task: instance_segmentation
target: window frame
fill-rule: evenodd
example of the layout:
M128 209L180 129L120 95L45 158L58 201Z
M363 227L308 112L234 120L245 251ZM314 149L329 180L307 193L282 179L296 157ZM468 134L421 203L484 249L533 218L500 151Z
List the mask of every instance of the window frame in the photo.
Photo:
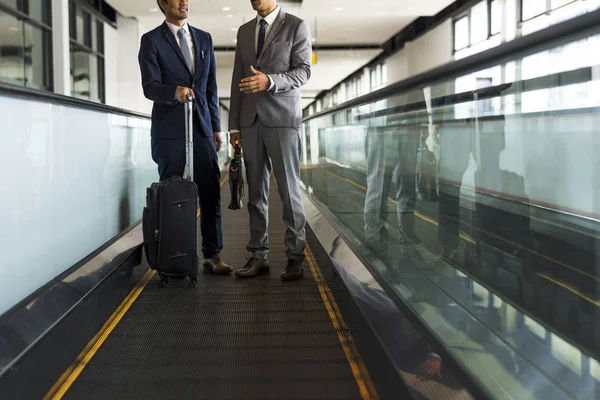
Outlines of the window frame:
M98 16L97 12L93 9L77 0L69 0L69 53L72 60L73 48L85 53L89 56L94 56L98 65L96 66L97 76L98 98L92 98L90 93L89 96L80 96L91 101L98 101L104 105L106 102L106 76L105 54L106 46L104 38L105 30L104 24L106 20ZM82 39L78 37L77 26L77 16L80 11L89 17L89 27L84 26ZM86 36L87 32L92 42L89 44L85 42ZM73 78L72 65L71 65L70 77ZM92 84L90 75L90 92L91 90ZM94 38L96 38L96 43L92 43ZM91 69L91 63L89 68Z
M29 0L18 0L17 8L12 7L0 0L0 11L17 19L24 29L28 25L43 32L42 38L44 65L45 65L43 77L44 81L41 89L38 84L30 85L27 84L27 76L24 76L24 80L21 86L39 90L52 92L54 89L54 69L53 50L52 35L53 29L52 24L52 11L51 2L47 2L46 4L50 25L29 15Z
M545 11L538 14L530 17L524 20L523 14L524 6L524 2L529 0L518 0L517 5L518 5L519 21L520 24L530 21L543 15L550 15L554 11L561 9L581 0L572 0L558 7L552 8L552 0L546 0L546 7Z
M500 32L492 33L492 2L501 0L483 0L474 4L465 11L452 17L452 52L453 56L456 52L464 50L484 42L497 35L501 34L502 30ZM480 41L474 43L472 40L471 27L472 29L472 9L483 2L486 2L487 16L487 27L486 38ZM468 26L468 45L457 49L456 46L456 23L464 18L467 18Z

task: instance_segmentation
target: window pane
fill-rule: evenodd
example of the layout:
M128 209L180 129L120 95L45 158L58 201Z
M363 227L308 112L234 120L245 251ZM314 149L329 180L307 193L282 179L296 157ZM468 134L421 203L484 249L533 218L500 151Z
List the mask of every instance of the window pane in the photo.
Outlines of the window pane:
M31 18L44 23L44 24L51 25L51 0L36 0L29 2L29 15Z
M374 67L370 72L370 89L373 90L377 88L378 86L376 69Z
M50 69L52 64L50 63L51 47L50 32L41 29L30 25L25 25L25 67L26 85L40 89L50 90Z
M89 61L90 63L89 53L76 46L71 46L71 90L73 96L78 97L90 98L90 70Z
M546 0L522 0L522 19L527 20L531 18L546 12L547 5Z
M574 1L575 0L551 0L551 8L554 9L558 8Z
M494 35L501 32L502 28L502 10L500 2L501 1L495 0L491 2L491 34Z
M23 23L12 16L0 11L0 79L6 82L22 85L25 85L24 64Z
M478 43L487 39L488 37L488 29L487 6L487 2L483 1L478 4L472 8L471 13L471 39L470 43L473 44Z
M23 0L0 0L0 3L3 3L7 5L12 8L22 11L24 10L23 4Z
M89 82L90 84L90 99L97 102L100 100L99 95L99 89L98 85L99 81L98 72L98 60L96 56L89 54L90 78Z
M464 17L461 19L456 21L454 25L454 49L458 50L469 46L469 17Z
M85 26L84 28L85 22L85 17L82 11L77 9L76 6L72 6L75 11L76 19L76 40L81 43L83 43L84 38Z
M92 46L92 39L91 35L92 31L91 26L91 15L88 13L77 8L76 17L76 29L77 35L76 40L81 43L91 48Z

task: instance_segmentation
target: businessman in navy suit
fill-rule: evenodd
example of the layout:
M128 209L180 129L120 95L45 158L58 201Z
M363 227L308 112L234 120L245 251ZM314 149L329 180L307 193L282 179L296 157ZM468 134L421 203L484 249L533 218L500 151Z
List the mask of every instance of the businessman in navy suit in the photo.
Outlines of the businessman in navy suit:
M162 25L143 35L139 55L144 95L154 102L152 111L151 142L152 157L157 164L161 180L183 175L185 164L185 105L190 95L194 104L194 175L200 197L203 264L206 269L218 274L232 273L232 267L226 264L219 255L223 247L220 196L220 173L217 154L222 145L220 127L214 50L210 34L190 26L187 22L189 10L189 0L156 0L166 19Z

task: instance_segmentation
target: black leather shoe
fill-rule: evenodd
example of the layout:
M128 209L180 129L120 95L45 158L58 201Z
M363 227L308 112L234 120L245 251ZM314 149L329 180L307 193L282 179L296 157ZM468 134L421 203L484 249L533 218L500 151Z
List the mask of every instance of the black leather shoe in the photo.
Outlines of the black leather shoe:
M234 273L238 277L252 277L262 275L266 275L270 273L270 267L268 261L255 258L249 258L245 266Z
M302 279L304 275L303 270L303 262L299 260L288 260L284 269L281 274L281 280L297 280Z

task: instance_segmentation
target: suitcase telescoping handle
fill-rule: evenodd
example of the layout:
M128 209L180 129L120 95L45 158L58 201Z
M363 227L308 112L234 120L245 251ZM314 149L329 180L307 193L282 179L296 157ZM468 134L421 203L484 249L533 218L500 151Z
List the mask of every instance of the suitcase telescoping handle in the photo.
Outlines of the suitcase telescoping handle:
M185 131L186 161L183 178L187 180L194 181L194 168L193 133L193 106L194 102L192 97L188 93L187 97L188 101L185 105Z

